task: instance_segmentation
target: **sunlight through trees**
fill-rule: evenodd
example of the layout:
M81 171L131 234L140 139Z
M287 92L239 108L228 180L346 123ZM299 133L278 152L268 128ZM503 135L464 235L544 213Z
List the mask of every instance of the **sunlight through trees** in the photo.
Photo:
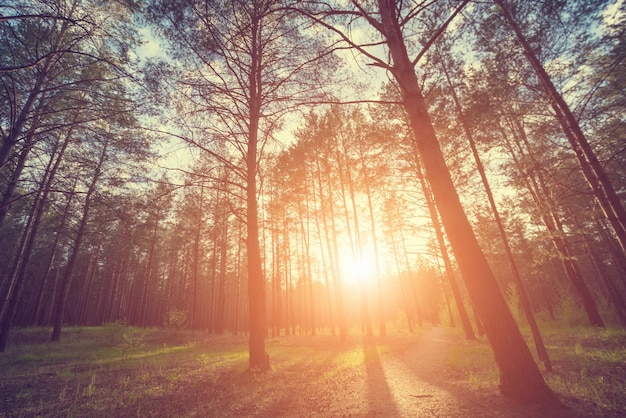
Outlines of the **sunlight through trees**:
M594 328L626 327L625 99L625 2L608 0L519 2L509 1L329 1L261 0L177 1L14 0L0 6L0 138L0 350L10 344L10 327L51 326L53 342L59 340L66 325L100 325L118 321L142 327L172 327L249 336L249 368L264 371L272 368L265 338L299 334L329 334L344 342L352 335L378 336L435 323L461 327L467 340L487 336L498 365L502 391L520 399L550 399L552 395L519 328L530 328L537 355L547 372L553 367L541 334L544 323L561 321Z

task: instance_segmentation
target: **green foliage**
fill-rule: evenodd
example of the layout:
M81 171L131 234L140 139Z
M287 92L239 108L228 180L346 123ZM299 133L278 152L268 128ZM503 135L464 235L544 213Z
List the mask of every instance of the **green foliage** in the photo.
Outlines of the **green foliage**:
M484 388L498 384L498 370L488 346L481 340L476 341L467 341L451 347L448 353L447 363L451 366L456 369L464 370L467 374L467 380L474 388Z
M144 329L132 328L126 328L122 335L122 341L120 345L121 350L125 353L140 349L144 346L144 339L148 331Z
M134 327L129 327L125 321L116 321L111 323L107 323L103 328L103 333L104 339L110 347L116 347L126 354L134 350L140 349L144 344L144 340L147 333L147 330Z
M118 345L122 341L124 333L127 327L127 321L118 320L118 321L108 323L104 325L103 330L103 335L106 342L109 346L114 347Z
M226 409L247 400L256 407L263 394L270 397L293 389L299 392L303 384L313 392L332 384L341 386L364 379L368 370L376 369L378 362L404 352L418 342L414 334L389 334L386 338L365 339L353 336L341 343L334 337L324 335L272 338L268 344L275 362L270 374L244 372L248 366L246 338L228 335L208 337L201 332L135 328L108 324L102 327L84 328L82 332L70 327L62 344L45 342L14 347L0 358L0 384L3 388L3 412L10 416L101 416L104 411L114 411L119 416L147 415L156 416L181 416L180 403L184 402L194 412L198 406L206 416L224 416ZM544 336L556 371L546 377L549 384L559 395L592 405L588 415L600 416L607 411L616 417L626 406L623 395L626 391L624 359L626 355L626 334L623 330L611 329L600 331L590 327L574 328L561 327ZM450 333L452 344L448 352L447 368L441 368L442 379L451 377L478 390L496 390L498 374L491 350L486 340L465 341L459 328ZM114 327L120 328L119 345L112 349L102 343ZM129 355L119 355L124 344L138 344ZM176 341L175 345L167 346L162 341ZM17 337L29 330L17 330Z
M621 411L626 407L623 395L626 391L626 383L623 378L626 368L623 361L626 356L626 334L623 329L613 329L599 330L588 327L584 328L563 328L559 330L558 336L551 336L550 340L560 340L559 350L553 352L554 362L557 366L555 372L547 377L548 383L555 391L579 398L588 399L596 405L606 410Z
M584 326L589 324L589 321L578 299L570 292L563 289L559 292L559 302L557 306L555 314L558 321L564 325L569 327Z
M0 384L3 388L0 410L12 416L102 416L105 411L114 411L118 408L127 408L123 416L132 416L136 410L145 408L150 395L161 394L167 382L179 384L175 379L196 368L190 366L197 364L198 353L201 349L197 341L205 337L201 333L167 331L129 327L120 321L100 327L68 328L60 342L52 343L40 339L41 330L19 329L13 334L20 345L13 344L0 359ZM177 341L176 345L164 347L162 339ZM213 351L212 358L222 358ZM180 363L191 365L181 369ZM205 346L201 351L209 353ZM241 345L245 346L245 340L241 340ZM44 334L49 337L49 329ZM229 347L223 350L227 354ZM173 410L170 415L176 415Z
M623 395L626 391L626 381L622 378L626 373L626 367L623 360L626 356L626 332L622 329L612 329L600 330L589 326L583 327L569 327L562 324L558 326L542 326L544 340L555 371L544 376L548 384L558 395L584 402L603 411L623 411L626 406L626 400ZM498 382L498 372L491 349L485 340L468 341L463 340L459 331L456 343L449 348L447 363L453 368L463 372L468 383L477 388L493 387ZM531 337L528 329L523 329L527 340ZM605 415L597 412L589 415Z
M186 329L188 326L188 311L174 308L168 311L164 316L164 327L167 329L173 329L177 330Z

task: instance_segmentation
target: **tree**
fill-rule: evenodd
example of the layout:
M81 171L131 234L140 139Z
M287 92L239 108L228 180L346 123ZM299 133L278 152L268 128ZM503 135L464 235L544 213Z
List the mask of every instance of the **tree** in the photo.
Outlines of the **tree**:
M520 194L518 199L531 198L536 207L536 218L543 221L567 277L572 284L592 325L600 327L604 325L577 261L562 223L565 218L562 214L567 205L565 197L578 188L578 181L583 179L577 175L578 170L569 155L552 144L560 140L558 127L551 118L542 117L548 109L533 85L525 85L518 80L533 76L516 56L510 56L510 49L497 46L496 50L496 60L485 60L479 70L475 70L468 78L471 88L468 92L469 100L466 122L473 118L472 129L480 132L481 139L493 149L500 147L499 151L508 154L510 159L502 166L511 180L508 184L526 191L526 195ZM580 195L584 200L587 193L581 189ZM482 40L490 45L490 39ZM499 38L499 43L506 43Z
M378 66L389 72L399 87L402 97L402 102L413 132L413 139L419 152L443 224L467 286L469 294L484 326L499 368L502 392L521 399L532 400L544 400L553 398L552 392L546 384L531 354L499 289L495 278L477 241L461 204L440 148L414 68L424 50L419 51L411 60L405 34L417 20L410 18L421 12L421 6L407 7L392 0L378 0L374 9L354 0L351 9L335 10L326 5L319 12L313 11L307 13L311 18L328 28ZM378 40L370 40L369 45L383 43L388 49L390 60L378 58L367 46L358 44L350 39L347 33L330 24L325 17L341 15L364 19L379 35ZM439 35L467 2L459 5L434 35Z
M498 228L498 230L507 258L519 296L521 304L531 330L539 358L543 361L547 371L551 373L552 367L544 343L531 307L527 291L524 285L516 262L513 255L507 234L505 230L503 221L501 217L495 201L493 192L490 184L481 158L479 154L473 132L471 130L455 86L451 79L449 64L438 49L437 53L442 72L449 86L450 94L454 103L455 110L458 114L458 119L466 138L470 145L472 153L486 193L491 211Z
M505 20L509 24L536 74L562 128L564 133L580 164L581 169L587 181L606 217L612 226L623 252L626 253L626 211L611 182L579 124L578 120L563 97L556 88L551 78L540 61L535 50L531 45L515 18L513 8L504 0L496 0L502 11Z
M75 141L77 128L90 123L89 129L99 130L96 122L109 118L119 120L124 119L130 111L125 95L126 91L119 77L123 72L122 67L128 62L127 49L134 43L133 30L128 30L123 38L115 38L121 28L129 29L124 6L119 5L112 7L91 2L50 1L17 3L6 7L9 12L2 24L5 52L1 76L6 88L1 98L5 106L0 114L5 130L1 130L0 167L10 173L10 180L4 189L0 211L0 227L12 203L20 199L13 196L19 184L28 196L31 192L35 197L19 249L13 260L11 269L3 283L0 321L2 330L0 338L5 345L8 331L16 312L25 275L37 236L40 222L50 202L51 188L55 183L59 166L65 159L67 146ZM34 191L20 183L24 167L36 143L39 154L29 166L27 173L36 179ZM36 160L48 161L44 168ZM105 13L108 19L98 21Z
M286 112L305 99L311 100L329 64L312 65L327 55L310 36L305 36L306 26L294 12L285 6L286 1L270 0L228 0L212 2L164 1L154 0L147 13L174 46L173 55L192 69L180 81L187 94L185 106L181 108L178 116L196 118L202 139L191 141L233 172L233 181L239 185L239 195L246 203L245 221L247 230L248 286L250 334L249 342L250 368L269 369L269 360L265 348L265 336L267 329L266 289L259 235L259 179L264 151L273 138Z
M75 94L72 100L68 92L91 88L94 83L107 81L125 75L124 68L128 62L128 51L136 41L127 12L133 8L127 4L99 4L93 1L67 0L42 0L34 2L15 2L11 5L2 5L3 18L0 22L0 35L3 39L0 66L0 80L5 87L0 97L2 103L0 137L0 170L8 169L7 164L18 155L20 160L25 159L34 143L46 137L38 133L52 130L50 118L63 127L70 122L71 116L63 118L63 113L74 114L75 107L80 107L80 94ZM21 171L19 161L12 171L12 180L4 191L2 205L0 209L0 226L15 189L11 185L20 179ZM82 119L73 123L83 123Z

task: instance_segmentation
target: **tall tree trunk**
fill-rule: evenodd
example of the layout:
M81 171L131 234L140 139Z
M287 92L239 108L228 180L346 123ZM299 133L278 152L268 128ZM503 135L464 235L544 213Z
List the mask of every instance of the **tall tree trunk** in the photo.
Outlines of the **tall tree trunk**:
M551 79L524 35L505 0L496 0L502 11L504 17L514 32L536 74L539 79L560 124L580 164L583 173L599 204L614 230L623 254L626 254L626 212L621 201L591 146L587 140L576 118L563 98L558 92Z
M2 138L2 143L0 146L0 168L4 167L10 157L14 147L18 142L24 128L28 121L30 113L37 99L40 95L43 102L42 92L46 86L50 72L55 64L66 51L59 50L66 33L70 28L71 19L63 19L57 36L51 48L51 53L46 58L38 70L34 85L30 91L27 98L19 112L17 117L8 130L7 136ZM71 5L68 11L68 17L72 16L79 2L74 0ZM39 106L43 105L40 100Z
M11 175L11 177L0 201L0 225L1 227L11 205L14 194L21 177L22 172L25 166L28 154L32 148L32 144L30 141L26 141L26 145L19 154L16 165Z
M96 189L96 185L101 175L103 165L107 156L108 140L104 144L91 181L88 188L86 195L80 223L75 237L73 249L60 282L60 287L57 294L54 311L54 318L53 331L51 335L51 341L55 342L60 340L67 299L73 274L73 270L78 257L85 232L88 220L92 197Z
M40 188L37 192L33 203L23 238L20 244L13 267L8 277L8 284L6 292L2 298L3 303L0 315L0 350L4 350L11 324L16 313L21 288L25 278L26 271L35 243L37 234L45 209L49 194L59 166L64 156L81 109L76 112L72 123L64 139L57 156L56 151L61 141L60 134L55 143L54 148L46 167ZM26 147L20 158L14 177L17 171L21 172L26 156L33 142L34 127L29 130L29 134L26 141ZM9 192L11 185L7 191L6 196ZM35 116L39 116L38 110ZM11 190L9 197L13 194Z
M305 198L306 210L305 208L306 223L306 227L303 220L304 216L300 217L300 226L303 239L304 261L306 272L305 271L306 282L304 286L308 286L309 306L309 314L311 330L311 335L316 335L315 308L315 301L313 284L313 280L310 243L311 237L309 215L308 217L309 209L309 201L308 196ZM304 304L306 307L306 302Z
M241 269L242 249L242 245L241 245L243 233L242 225L240 224L238 229L237 244L236 267L236 280L235 313L234 334L238 335L240 327L240 321L239 323L240 315L239 309L240 311L241 279Z
M476 339L461 293L460 289L455 276L452 264L444 238L444 236L438 213L436 208L431 188L423 175L419 156L416 151L415 160L416 173L419 179L423 195L427 204L429 213L443 262L446 276L450 285L461 323L466 339L471 340Z
M583 243L589 255L597 274L605 288L606 292L606 298L612 303L614 307L622 328L626 329L626 305L615 283L614 283L603 262L597 254L594 247L592 240L586 232L585 234L582 224L573 213L568 213L569 218L573 220L577 230L581 231L580 234Z
M421 328L423 325L423 313L421 305L415 284L413 270L411 267L411 263L404 234L402 228L400 231L400 241L402 246L402 250L407 271L407 279L411 288L413 294L413 298L415 302L418 325Z
M272 246L272 253L271 251L272 259L271 290L271 322L270 326L272 330L272 337L276 337L280 335L279 320L278 318L280 310L280 306L278 302L278 296L280 291L279 284L279 278L281 263L281 259L279 251L280 245L278 229L276 226L271 229L272 239L271 238Z
M397 272L400 289L402 296L404 308L407 317L407 321L409 332L413 332L414 324L412 311L409 307L407 296L407 292L406 287L402 278L402 274L403 270L402 265L400 258L398 244L397 246L393 225L389 224L389 230L388 235L391 242L391 250L393 254Z
M56 228L56 232L54 240L50 248L50 255L47 261L45 270L40 288L38 293L37 302L37 309L35 319L35 323L41 326L47 325L50 322L47 320L49 309L52 307L48 300L44 304L44 295L52 270L60 240L62 235L61 231L64 231L69 214L72 198L73 198L77 180L75 178L72 189L67 198L67 201L64 207L60 222ZM55 274L52 283L53 289L56 289L57 284L58 274ZM51 300L54 300L55 294L53 291Z
M550 194L544 178L539 170L535 169L539 164L534 160L531 168L526 170L514 151L511 144L507 141L505 132L500 130L505 139L505 144L517 168L522 174L524 182L539 212L558 254L568 278L579 296L591 325L604 329L604 324L596 305L586 284L575 257L568 242L567 235L562 227L559 217L549 199ZM521 157L525 156L520 141L524 142L528 149L529 144L525 136L523 129L517 122L517 131L512 128L513 136L517 150ZM529 151L528 156L533 159ZM540 195L544 196L543 200Z
M265 350L265 339L267 327L266 293L259 237L257 186L257 161L259 154L258 144L259 140L259 123L261 116L262 95L263 87L261 83L262 78L262 71L261 58L264 52L260 49L261 35L261 16L253 16L250 30L252 37L250 41L251 49L250 54L249 89L249 123L247 145L245 156L246 170L246 223L248 236L246 241L248 261L248 297L250 334L249 339L249 364L250 368L265 370L269 369L269 356Z
M320 252L322 267L322 271L325 272L324 277L324 287L326 291L326 296L328 307L328 312L331 332L331 336L335 336L335 329L331 293L331 286L328 275L329 270L332 275L332 265L328 265L327 260L324 242L322 235L322 226L320 225L319 212L321 211L323 217L325 209L323 196L320 196L320 211L317 210L316 187L315 188L316 183L315 180L312 189L315 223L317 232L317 236L320 244ZM329 246L326 247L328 250Z
M415 141L445 229L466 283L469 294L482 321L500 371L500 388L502 392L516 398L530 400L540 400L553 399L554 395L546 384L514 319L499 289L495 278L479 245L461 204L447 167L426 107L411 60L409 59L398 20L395 1L391 0L378 0L382 28L393 63L392 73L400 88L404 105L414 136Z
M217 294L216 290L218 263L217 264L218 250L218 235L216 221L219 217L219 212L220 192L218 191L214 209L214 216L212 239L213 239L210 263L211 267L210 276L210 287L208 297L208 329L209 333L215 332L215 326L216 298Z
M358 218L355 199L354 185L350 172L351 168L349 165L348 156L345 144L342 144L343 152L338 159L340 161L342 156L345 160L345 166L340 162L338 169L342 199L347 230L347 234L349 238L352 258L358 262L362 262L363 255ZM361 310L361 315L362 325L367 336L373 336L372 326L368 299L365 287L367 283L359 278L359 284L358 282ZM345 188L347 182L348 192L352 208L352 214L354 225L354 237L351 231L351 223Z
M97 261L100 256L102 241L102 237L99 237L95 252L94 250L90 255L84 273L85 280L82 287L77 305L72 316L72 323L80 325L93 325L92 317L94 305L90 305L88 302L93 290L97 269Z
M152 232L152 236L150 240L150 247L147 256L145 271L144 271L141 291L139 301L136 312L137 312L135 320L138 325L147 326L149 323L149 318L148 314L151 304L151 286L153 279L156 275L154 271L154 263L156 247L160 221L158 212L154 220L154 227Z
M219 221L220 223L220 276L217 302L216 323L216 332L219 334L223 334L224 328L226 297L227 258L228 254L228 235L229 231L228 212L227 205L224 203Z
M289 222L286 215L285 211L283 211L283 241L281 258L284 262L284 278L285 288L284 307L282 308L284 311L284 329L285 335L291 335L290 327L293 320L292 315L290 302L291 300L291 267L289 226Z
M610 253L616 268L619 272L619 276L622 280L623 285L626 285L626 259L623 258L617 244L615 244L613 237L608 231L610 229L606 225L605 219L598 219L597 216L594 220L598 233Z
M521 305L530 328L539 358L543 361L546 371L551 372L552 366L539 329L533 313L527 291L524 285L512 252L506 232L499 212L481 159L472 133L466 121L465 115L455 89L452 83L450 75L445 63L442 63L443 71L450 88L452 98L455 105L462 128L469 143L483 185L485 189L492 213L496 222L500 236L520 299Z
M383 282L382 272L380 262L376 223L374 215L374 210L372 198L371 182L363 151L361 148L359 154L362 169L365 189L367 199L370 222L372 233L373 248L375 261L375 269L378 299L378 311L379 333L382 337L386 335L386 322L384 301Z
M5 352L9 331L14 319L24 280L24 275L27 265L25 257L32 245L33 232L37 209L40 195L38 194L33 205L31 207L29 215L13 261L5 280L6 284L3 290L0 301L0 352Z
M42 188L37 196L36 203L37 211L30 239L31 242L23 256L23 263L27 265L35 242L35 238L44 213L50 192L58 170L61 163L64 159L67 148L70 142L79 117L83 110L81 106L75 113L71 124L63 139L59 136L55 144L42 181ZM61 224L59 227L47 268L46 273L43 277L37 299L40 304L42 298L49 271L53 261L55 253L60 237L60 231L64 229L66 219L68 214L71 198L70 196L64 211ZM72 187L71 195L75 192L76 179ZM57 155L57 149L60 143L60 148ZM38 306L35 311L39 310Z
M203 210L204 183L201 183L198 212L198 222L195 229L194 238L192 269L192 289L191 324L191 329L199 329L199 324L198 299L198 271L199 265L200 243L200 238L203 227L203 222L202 218Z
M332 200L332 189L330 183L330 178L326 183L326 191L323 187L322 176L322 168L320 164L319 158L315 158L317 177L317 182L321 203L325 242L328 250L329 257L329 262L333 279L333 285L337 307L340 339L343 340L347 339L348 333L343 296L343 291L341 277L339 269L337 237L335 223L334 204ZM324 167L326 173L329 173L328 167ZM324 196L331 196L329 200L325 199ZM330 219L330 226L328 225Z

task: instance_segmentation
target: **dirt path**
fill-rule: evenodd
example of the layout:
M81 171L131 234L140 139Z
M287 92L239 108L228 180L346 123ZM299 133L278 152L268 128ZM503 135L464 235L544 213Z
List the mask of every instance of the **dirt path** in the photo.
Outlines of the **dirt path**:
M310 415L325 416L435 417L568 417L585 416L571 409L544 405L536 406L520 405L501 396L496 389L481 392L464 385L456 372L445 364L450 344L446 331L442 328L433 328L420 338L416 343L399 355L379 355L375 347L368 347L364 341L365 365L364 375L344 381L342 387L334 387L329 407L321 410L309 410Z

